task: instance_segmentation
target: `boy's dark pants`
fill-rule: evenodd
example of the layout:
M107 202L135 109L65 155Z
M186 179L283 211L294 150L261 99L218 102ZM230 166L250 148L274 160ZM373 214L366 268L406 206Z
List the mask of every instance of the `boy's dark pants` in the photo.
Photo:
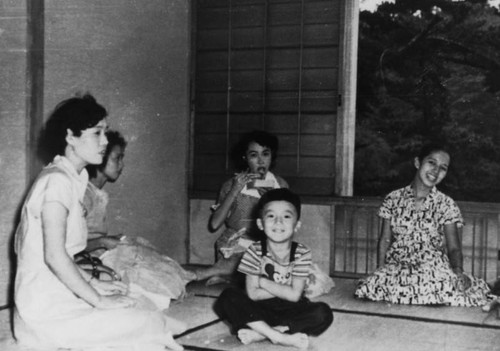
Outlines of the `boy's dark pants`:
M250 299L247 295L245 291L234 288L227 288L222 293L217 300L214 306L215 311L219 317L228 321L232 328L234 333L243 328L248 328L247 323L257 321L263 321L272 326L286 326L290 329L286 332L292 334L300 332L310 335L319 335L329 327L333 321L333 314L330 308L326 303L320 302L311 302L306 297L297 302L292 302L278 298L256 301Z

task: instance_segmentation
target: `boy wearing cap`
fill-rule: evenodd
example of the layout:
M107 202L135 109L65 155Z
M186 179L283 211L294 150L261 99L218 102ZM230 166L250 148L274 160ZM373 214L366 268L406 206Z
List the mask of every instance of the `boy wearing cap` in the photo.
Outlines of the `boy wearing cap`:
M237 269L246 275L246 292L235 288L229 288L223 291L215 305L215 310L220 317L227 320L243 344L247 344L267 339L276 344L301 348L307 348L309 343L308 335L319 335L329 327L333 321L333 315L328 305L321 302L311 302L303 295L311 264L311 253L309 248L292 240L294 234L300 227L300 213L301 207L300 198L288 189L282 188L269 191L262 196L257 206L258 212L257 227L265 232L266 239L251 245L245 253Z

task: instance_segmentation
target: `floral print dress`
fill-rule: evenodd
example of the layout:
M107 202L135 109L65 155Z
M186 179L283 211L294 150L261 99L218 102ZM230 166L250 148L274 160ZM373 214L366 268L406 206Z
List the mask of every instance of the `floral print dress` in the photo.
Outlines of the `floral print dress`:
M372 300L403 304L446 304L454 306L481 306L488 302L489 287L484 280L470 276L472 286L464 292L456 288L457 276L452 270L445 248L444 225L455 223L459 226L463 226L463 220L460 210L454 201L434 187L424 201L420 208L416 210L414 193L411 186L407 187L391 192L385 199L379 211L379 216L390 221L392 236L392 242L385 255L385 265L366 278L361 280L355 292L355 296Z

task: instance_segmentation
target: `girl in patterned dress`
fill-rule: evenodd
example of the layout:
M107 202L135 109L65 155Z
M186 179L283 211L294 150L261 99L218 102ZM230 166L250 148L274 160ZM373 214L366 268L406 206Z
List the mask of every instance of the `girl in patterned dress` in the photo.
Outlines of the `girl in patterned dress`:
M241 171L222 185L216 204L212 208L213 212L210 221L210 226L213 231L218 230L224 223L226 228L215 243L216 253L216 261L214 265L196 270L197 280L208 279L206 285L212 285L230 281L242 256L246 249L258 236L258 231L256 227L254 210L257 203L263 193L270 189L288 187L287 181L269 171L275 163L278 149L278 140L276 136L264 131L253 131L243 135L236 147L236 159Z
M464 224L460 209L451 198L439 191L436 187L446 176L450 162L450 155L443 147L436 145L426 145L414 162L417 171L412 183L387 195L379 211L382 223L378 249L378 269L371 275L360 281L354 296L371 300L405 304L445 304L455 306L481 306L488 302L489 288L485 281L466 274L463 269L463 257L457 229Z

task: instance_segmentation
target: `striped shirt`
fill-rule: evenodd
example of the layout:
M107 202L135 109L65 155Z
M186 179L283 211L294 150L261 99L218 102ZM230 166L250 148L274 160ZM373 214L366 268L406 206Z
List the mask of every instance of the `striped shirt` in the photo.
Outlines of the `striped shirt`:
M293 277L299 277L306 278L309 276L311 265L311 252L309 248L302 244L298 243L292 262L285 265L279 264L268 249L264 258L262 252L262 245L260 241L252 244L244 254L238 267L239 272L249 275L259 275L267 278L281 284L287 285L291 285Z

